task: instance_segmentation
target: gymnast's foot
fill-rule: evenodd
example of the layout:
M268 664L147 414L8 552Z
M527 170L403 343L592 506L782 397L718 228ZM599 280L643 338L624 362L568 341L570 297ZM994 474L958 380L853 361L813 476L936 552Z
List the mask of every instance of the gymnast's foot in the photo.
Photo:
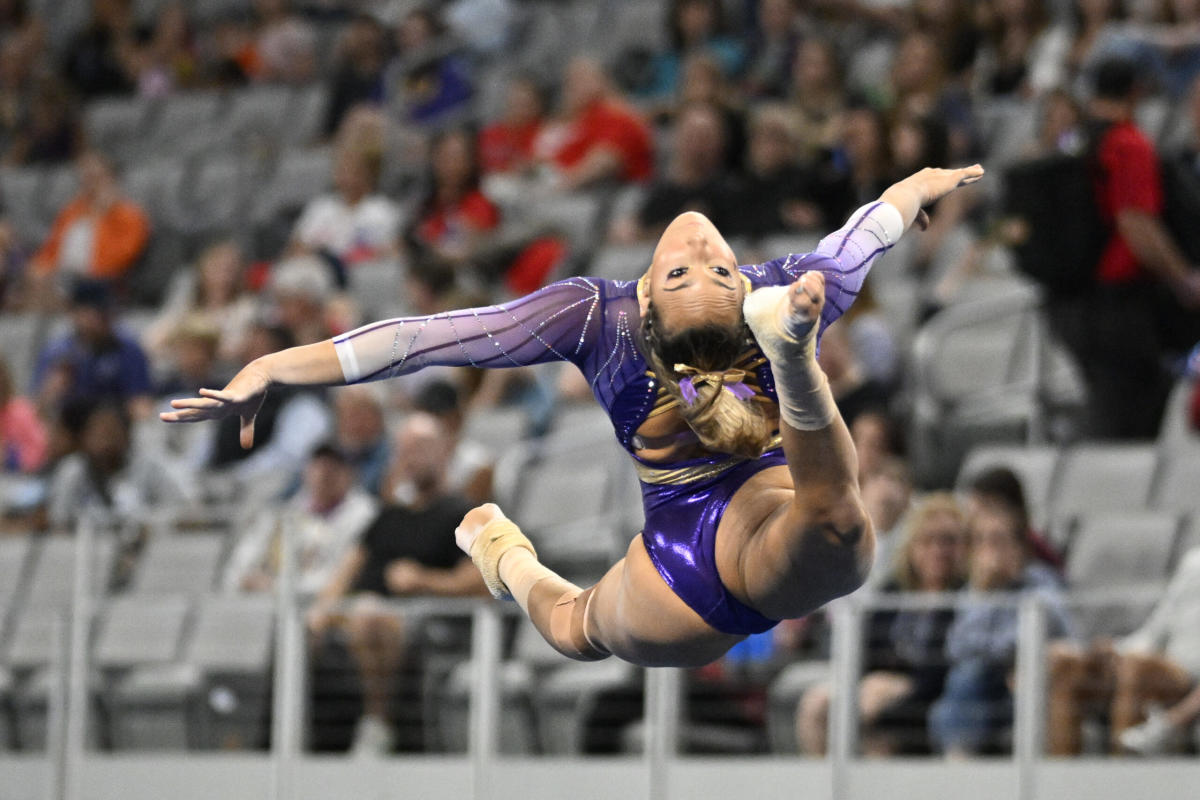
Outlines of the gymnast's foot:
M815 351L815 347L811 347L825 300L825 276L818 272L806 272L788 287L767 287L748 294L743 307L746 320L767 357L773 360L794 357L795 346Z
M496 599L515 599L500 576L500 562L502 557L514 548L523 548L536 557L536 552L528 539L512 521L508 519L495 503L486 503L469 511L455 531L456 545L472 558L490 592Z

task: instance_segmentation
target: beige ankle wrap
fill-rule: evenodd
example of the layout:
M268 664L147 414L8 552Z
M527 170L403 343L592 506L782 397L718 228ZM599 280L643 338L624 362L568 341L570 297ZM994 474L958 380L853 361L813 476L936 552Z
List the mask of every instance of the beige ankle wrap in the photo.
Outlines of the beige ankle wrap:
M531 542L511 520L502 517L493 520L484 527L471 544L470 557L480 572L491 594L497 599L512 600L513 596L499 576L499 562L504 553L514 547L523 547L536 557L536 552Z

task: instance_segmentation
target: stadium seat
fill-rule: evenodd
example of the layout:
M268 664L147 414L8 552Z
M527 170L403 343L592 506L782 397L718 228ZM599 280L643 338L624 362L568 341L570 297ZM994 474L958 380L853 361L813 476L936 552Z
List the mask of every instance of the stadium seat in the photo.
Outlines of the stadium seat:
M1170 576L1170 568L1180 528L1179 516L1171 514L1144 512L1113 512L1089 514L1079 519L1070 546L1066 568L1067 583L1074 589L1118 589L1126 587L1164 587ZM1152 603L1126 600L1114 606L1092 607L1076 610L1075 615L1083 641L1102 635L1116 636L1130 632L1143 621L1150 609Z
M1069 449L1063 454L1052 502L1051 515L1054 520L1102 512L1123 512L1143 510L1147 507L1155 475L1157 456L1155 449L1149 445L1103 444L1082 444Z
M162 595L152 598L126 595L113 598L101 610L97 617L93 659L94 666L106 670L128 669L135 666L168 663L178 658L191 601L184 595Z
M1184 379L1177 382L1173 388L1166 406L1159 432L1158 441L1159 450L1165 456L1185 456L1195 459L1200 459L1200 435L1188 423L1188 405L1197 384L1190 380Z
M159 534L150 541L142 554L130 588L131 592L141 595L164 595L168 594L199 595L213 590L220 562L225 551L226 538L222 533L192 533L181 535Z
M294 150L286 152L280 159L273 173L263 186L259 187L253 206L252 219L257 224L267 223L280 214L297 211L313 198L322 193L331 185L332 157L328 150Z
M14 388L18 394L27 394L32 392L32 381L37 357L46 333L46 318L36 313L12 312L6 311L0 317L0 339L3 343L3 358L11 373Z
M3 198L5 213L13 227L20 241L29 247L37 247L49 232L49 222L40 211L41 207L45 173L42 169L25 167L2 167L0 171L0 194Z
M0 754L15 749L15 738L13 728L12 703L12 693L13 683L11 673L0 666Z
M138 157L149 114L150 103L142 97L129 98L104 98L90 102L87 106L84 115L84 127L90 144L119 164L128 164Z
M805 660L789 664L774 678L767 691L767 730L771 752L783 755L792 755L798 753L798 744L796 738L796 712L803 693L813 686L830 679L831 671L829 662L822 660Z
M1161 475L1157 481L1152 504L1154 508L1168 512L1200 512L1200 458L1191 453L1180 453L1165 458Z
M484 408L472 411L467 418L462 438L478 442L494 453L504 453L527 437L530 427L530 421L528 411L521 407L508 406L495 408Z
M322 84L296 89L288 113L288 123L282 132L284 143L291 146L305 147L313 144L323 138L325 121L330 99L328 87Z
M1057 447L1051 445L1035 446L1009 445L981 445L972 450L965 459L959 471L956 487L962 491L975 476L990 468L1003 466L1012 470L1020 479L1025 495L1032 523L1039 529L1045 529L1050 522L1049 509L1060 453Z
M28 581L23 602L27 610L50 611L67 608L72 599L76 542L74 537L50 536L43 539L35 557L32 569L28 574ZM87 572L90 581L92 594L97 597L105 592L110 579L117 549L114 537L110 533L97 531L93 541L94 545L90 567Z
M188 234L226 231L234 228L243 217L248 203L245 190L250 186L247 162L237 155L228 153L202 158L188 174L187 178L162 197L161 215L171 229Z
M652 245L638 243L629 245L609 244L599 248L593 257L587 270L589 276L600 278L619 280L637 280L649 267L653 249Z
M145 138L145 152L156 155L186 157L209 151L213 145L215 128L219 122L225 100L220 93L208 91L193 91L170 95L164 99L154 115L152 128Z
M237 90L231 97L228 107L221 116L213 145L228 151L237 151L267 155L277 151L291 122L292 90L286 87L266 85Z
M8 629L7 623L9 612L13 609L24 571L26 567L31 549L31 537L23 535L0 537L0 644L4 643Z

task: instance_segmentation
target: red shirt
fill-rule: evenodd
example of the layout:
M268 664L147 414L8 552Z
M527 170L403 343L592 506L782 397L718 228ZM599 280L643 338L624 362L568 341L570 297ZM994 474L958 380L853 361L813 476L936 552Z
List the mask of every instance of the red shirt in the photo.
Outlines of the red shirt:
M1098 187L1099 208L1106 221L1113 222L1118 212L1128 209L1137 209L1156 216L1162 213L1165 204L1157 154L1152 143L1132 122L1125 121L1114 124L1104 133L1096 153L1103 174ZM1143 271L1127 242L1115 231L1101 258L1096 277L1099 282L1106 284L1126 283L1142 277Z
M625 181L641 181L651 177L653 166L653 150L650 132L643 120L634 112L622 104L601 100L588 107L570 124L563 142L554 154L554 161L561 167L570 168L582 161L597 146L609 146L616 150L622 160L621 179Z
M418 234L423 241L431 245L441 243L446 238L462 232L476 232L494 229L500 223L500 214L495 205L478 190L473 190L455 204L447 205L436 204L433 208L419 223Z
M478 148L481 169L484 173L503 172L521 164L532 160L534 142L541 128L541 122L535 121L525 125L513 127L505 123L496 123L485 128L480 132Z

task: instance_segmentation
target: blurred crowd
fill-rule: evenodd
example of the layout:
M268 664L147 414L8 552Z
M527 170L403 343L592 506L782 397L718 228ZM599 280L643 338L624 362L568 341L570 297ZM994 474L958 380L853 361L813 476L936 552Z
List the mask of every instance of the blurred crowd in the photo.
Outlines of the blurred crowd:
M1028 159L1079 154L1086 146L1097 103L1135 131L1110 168L1119 174L1124 152L1177 164L1180 180L1200 180L1200 3L1183 0L677 0L591 4L505 0L252 0L200 15L198 3L92 0L86 21L63 38L23 0L0 1L0 176L70 170L73 188L42 237L31 238L21 208L0 196L0 304L38 349L28 364L8 340L0 354L0 421L6 530L69 531L83 515L117 529L163 507L193 520L226 505L242 516L220 585L228 592L270 592L285 526L299 538L301 592L313 603L308 622L314 643L336 634L362 678L365 710L354 741L364 751L393 748L387 684L405 657L406 630L380 597L482 594L480 578L453 546L452 530L469 505L491 499L498 451L481 443L479 420L500 407L520 410L523 434L544 433L564 407L587 402L588 388L564 370L437 370L382 384L270 392L257 418L254 447L240 447L237 421L167 428L155 419L171 398L219 387L243 364L267 352L324 339L380 316L418 315L504 300L623 257L604 277L637 278L658 233L684 209L707 213L748 263L806 249L894 181L923 167L983 162L997 177L939 202L929 228L884 260L845 320L825 334L820 359L858 448L862 491L880 537L879 592L960 592L957 609L877 613L858 696L871 752L981 753L1003 748L1011 721L1016 612L987 601L987 590L1036 591L1049 599L1056 639L1051 740L1061 753L1079 750L1078 696L1112 705L1113 742L1150 753L1200 717L1194 637L1165 611L1127 643L1072 646L1073 622L1056 599L1064 587L1061 557L1031 530L1019 483L1010 473L979 476L968 499L918 493L904 447L912 339L919 323L998 284L1027 283L1012 254L1021 237L1005 214L1000 171ZM265 220L240 214L197 233L127 189L124 177L143 165L135 129L117 154L89 136L88 114L112 102L169 103L204 92L235 93L268 88L321 90L320 124L302 148L327 155L323 186ZM1138 321L1170 307L1174 328L1116 353L1087 326L1059 331L1096 396L1135 399L1079 429L1088 435L1150 437L1159 427L1167 392L1197 334L1200 283L1135 257L1179 237L1166 228L1119 228L1134 254L1098 279L1122 307L1106 330L1129 333L1130 293L1149 298ZM805 690L797 712L797 740L804 752L823 752L831 689L820 679ZM778 653L802 652L820 637L820 620L805 620L776 633ZM1115 57L1133 66L1132 79L1096 87L1094 72ZM1195 605L1194 557L1179 570L1177 603ZM642 15L602 36L606 13L636 6ZM914 300L910 324L893 314L900 284ZM1161 198L1130 200L1153 220L1163 216ZM164 268L155 246L173 236L181 242ZM1171 245L1187 265L1200 258L1182 239ZM1112 306L1074 305L1084 320Z

